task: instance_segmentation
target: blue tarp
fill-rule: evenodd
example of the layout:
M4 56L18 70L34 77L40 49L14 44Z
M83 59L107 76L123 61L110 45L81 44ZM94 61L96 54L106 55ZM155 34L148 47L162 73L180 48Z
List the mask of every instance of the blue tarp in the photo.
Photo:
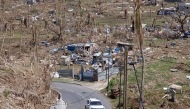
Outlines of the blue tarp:
M73 45L68 45L67 48L67 50L71 51L73 53L77 48L81 49L83 47L75 44L71 44Z
M74 52L76 48L76 46L72 45L68 45L67 47L67 51L68 50L72 52Z
M119 49L118 46L115 50L116 53L119 53Z

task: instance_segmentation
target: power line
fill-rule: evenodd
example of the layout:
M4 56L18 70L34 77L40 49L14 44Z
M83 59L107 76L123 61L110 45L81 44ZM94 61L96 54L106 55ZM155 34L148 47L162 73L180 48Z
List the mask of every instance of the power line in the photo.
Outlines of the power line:
M144 105L142 97L142 89L141 91L140 86L138 80L136 69L134 65L135 63L130 64L133 66L135 74L136 79L139 92L140 96L140 100L142 104L142 108L144 109Z

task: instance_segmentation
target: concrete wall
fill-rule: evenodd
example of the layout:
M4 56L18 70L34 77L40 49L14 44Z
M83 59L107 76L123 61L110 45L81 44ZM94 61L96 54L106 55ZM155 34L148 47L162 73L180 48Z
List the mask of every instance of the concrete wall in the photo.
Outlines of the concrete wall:
M69 77L73 78L73 73L74 75L73 69L68 69L64 70L60 70L56 71L58 72L60 77L66 77L71 78Z

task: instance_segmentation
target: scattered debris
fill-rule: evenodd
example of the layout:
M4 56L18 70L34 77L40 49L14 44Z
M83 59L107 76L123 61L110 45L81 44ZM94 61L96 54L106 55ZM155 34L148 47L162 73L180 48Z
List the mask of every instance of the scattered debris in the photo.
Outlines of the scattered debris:
M179 70L177 69L170 69L171 72L177 72Z
M176 46L176 44L174 43L169 44L172 46Z
M52 46L54 45L46 41L41 41L40 43L47 47Z
M168 95L170 94L165 94L162 98L162 99L170 96Z
M111 95L114 99L118 97L120 92L119 93L119 88L115 88L111 89Z
M59 78L59 73L57 72L52 72L51 75L51 77L55 78Z
M163 91L164 89L165 91L169 89L167 87L163 87Z
M75 9L69 8L68 11L71 12Z
M190 80L190 76L186 76L188 80Z
M171 90L172 89L179 93L182 93L182 86L176 85L177 84L174 84L170 85L168 89Z

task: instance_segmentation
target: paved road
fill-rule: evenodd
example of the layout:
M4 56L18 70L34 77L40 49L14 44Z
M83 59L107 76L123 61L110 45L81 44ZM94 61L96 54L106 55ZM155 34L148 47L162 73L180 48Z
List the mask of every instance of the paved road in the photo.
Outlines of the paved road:
M112 109L111 106L110 102L108 100L105 96L98 92L96 92L96 91L86 87L80 85L68 83L59 83L56 82L52 83L51 87L55 89L61 93L62 94L62 98L67 102L67 109L84 109L86 103L86 99L90 98L94 98L93 97L101 100L102 104L104 105L106 109Z

